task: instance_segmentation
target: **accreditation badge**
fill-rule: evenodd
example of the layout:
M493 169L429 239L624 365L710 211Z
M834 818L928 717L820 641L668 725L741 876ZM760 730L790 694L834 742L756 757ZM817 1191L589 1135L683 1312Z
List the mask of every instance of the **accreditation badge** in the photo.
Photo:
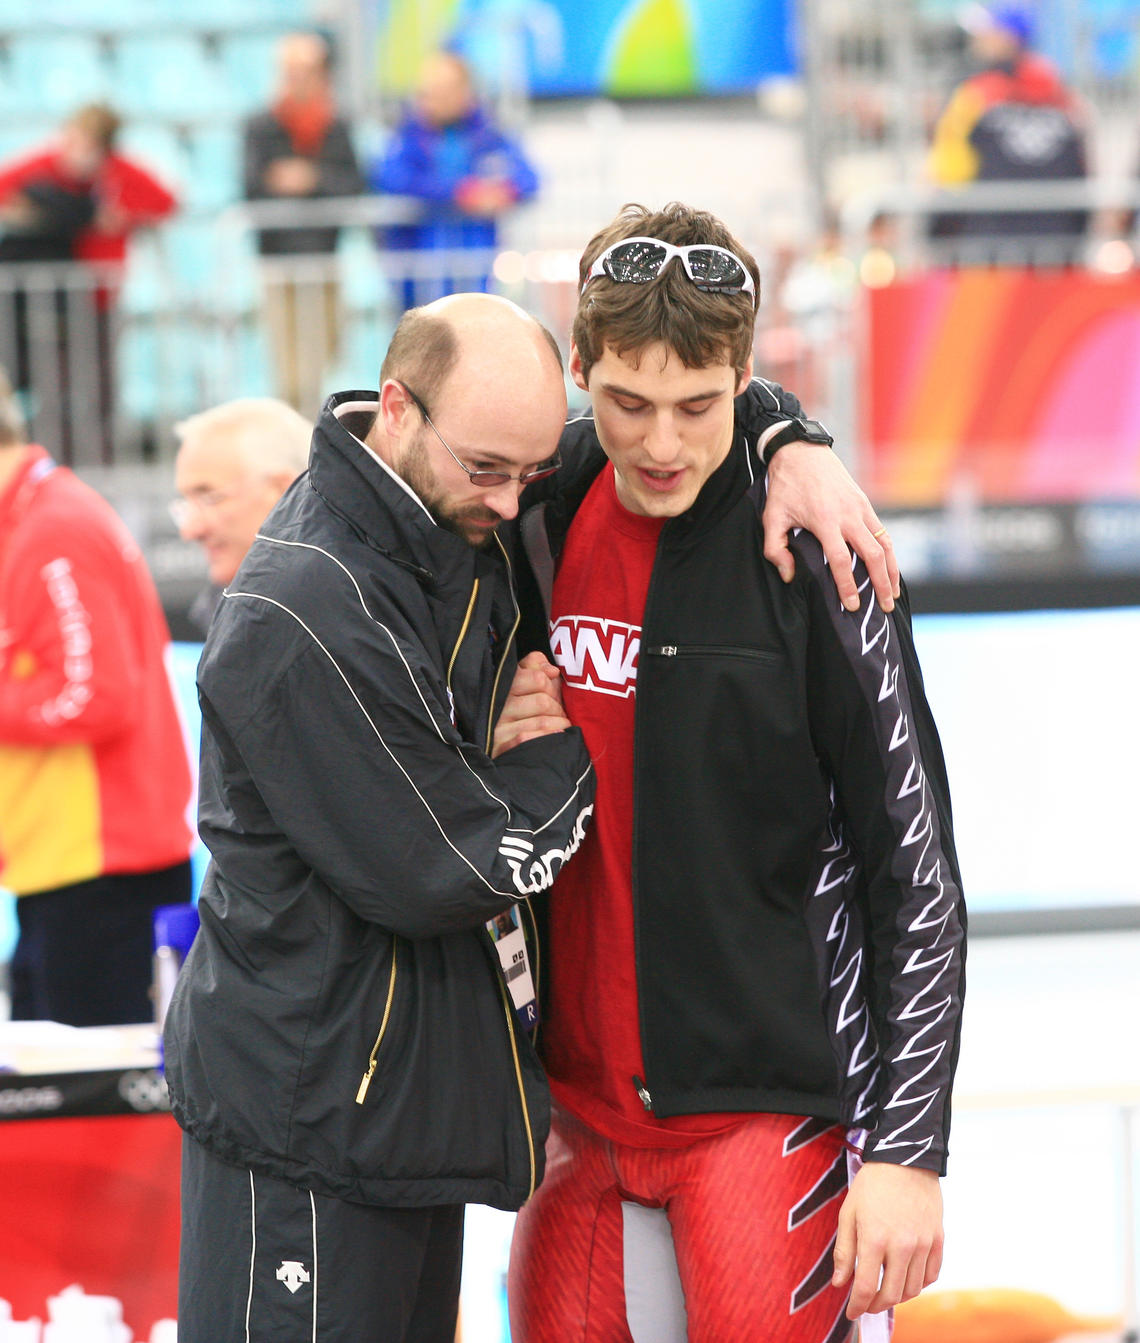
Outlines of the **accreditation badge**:
M488 922L486 926L496 946L503 971L519 1021L528 1030L539 1024L538 1007L526 943L517 905L513 905Z

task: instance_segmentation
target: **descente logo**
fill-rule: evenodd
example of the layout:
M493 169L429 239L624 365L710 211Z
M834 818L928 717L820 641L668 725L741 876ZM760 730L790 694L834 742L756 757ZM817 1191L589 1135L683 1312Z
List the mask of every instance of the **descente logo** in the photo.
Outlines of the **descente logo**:
M569 842L565 848L555 848L536 855L533 843L519 835L507 835L501 843L499 852L505 857L512 874L513 883L520 896L528 896L546 889L550 886L564 862L576 853L585 835L586 824L594 809L592 804L580 810Z
M561 617L551 625L551 646L555 661L561 669L567 684L583 689L620 697L628 697L635 692L642 628L621 622L582 615Z

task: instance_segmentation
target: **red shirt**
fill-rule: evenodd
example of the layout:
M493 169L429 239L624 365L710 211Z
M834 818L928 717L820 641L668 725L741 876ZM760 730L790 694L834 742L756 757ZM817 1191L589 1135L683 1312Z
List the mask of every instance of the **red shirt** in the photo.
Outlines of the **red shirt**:
M632 1146L680 1146L738 1123L743 1115L694 1115L660 1119L645 1109L633 1078L645 1078L639 1024L632 880L633 776L636 682L644 607L663 521L629 513L617 499L613 468L608 464L591 488L571 525L555 582L551 615L553 656L563 672L563 696L568 717L582 730L598 776L594 817L579 852L561 873L551 894L548 975L549 1009L543 1027L543 1055L556 1101L606 1138Z
M169 637L158 597L138 546L105 500L64 468L57 468L42 448L33 448L0 498L0 882L17 894L29 894L110 874L152 871L187 860L192 836L186 818L193 788L184 734L167 668Z
M69 173L55 148L50 147L24 156L0 170L0 204L16 195L30 182L49 181L73 191L89 188L95 196L97 207L109 211L114 221L113 227L103 227L99 218L76 239L74 254L77 260L123 264L130 233L140 227L157 223L175 210L177 202L172 193L147 171L126 157L113 152L106 156L92 181L86 182Z

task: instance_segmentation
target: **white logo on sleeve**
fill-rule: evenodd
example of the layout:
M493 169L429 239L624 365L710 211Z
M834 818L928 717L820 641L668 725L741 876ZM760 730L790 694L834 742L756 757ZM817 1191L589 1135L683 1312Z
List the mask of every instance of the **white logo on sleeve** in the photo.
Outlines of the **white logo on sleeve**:
M551 625L551 645L554 659L562 671L567 684L583 689L621 697L630 697L635 690L642 629L623 622L582 615L561 617Z
M276 1278L284 1284L291 1293L295 1293L302 1285L310 1282L310 1275L302 1263L295 1261L283 1261L276 1273Z

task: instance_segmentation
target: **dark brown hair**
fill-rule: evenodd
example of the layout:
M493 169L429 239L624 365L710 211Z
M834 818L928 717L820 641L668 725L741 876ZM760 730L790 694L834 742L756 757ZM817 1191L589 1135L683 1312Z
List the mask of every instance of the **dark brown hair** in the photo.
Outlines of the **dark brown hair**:
M742 377L753 349L756 304L749 293L710 293L697 289L674 258L654 280L644 283L619 283L602 275L592 280L581 295L572 330L585 378L608 344L619 355L641 351L660 341L672 349L687 368L700 368L727 361ZM579 285L583 285L594 261L608 247L626 237L649 236L674 245L707 244L725 248L738 256L753 276L758 301L761 283L756 260L714 215L674 201L655 213L637 204L625 204L612 222L593 237L580 257Z
M121 117L108 103L97 102L84 105L75 111L69 119L69 123L85 132L105 152L109 152L114 148L121 126Z

